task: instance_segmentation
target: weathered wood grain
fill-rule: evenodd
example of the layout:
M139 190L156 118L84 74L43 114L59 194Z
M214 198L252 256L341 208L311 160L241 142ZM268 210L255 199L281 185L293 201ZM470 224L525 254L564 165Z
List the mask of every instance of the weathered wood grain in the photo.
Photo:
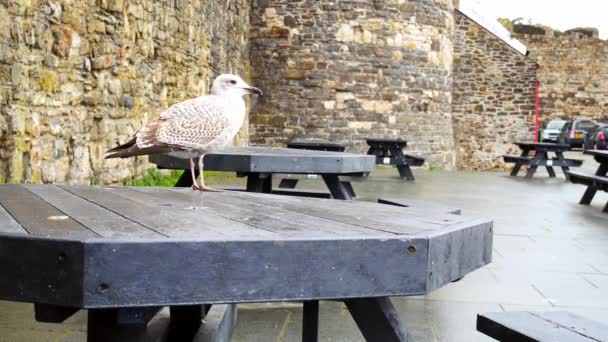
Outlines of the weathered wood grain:
M477 315L477 330L499 341L512 342L561 341L576 342L595 342L608 341L608 326L567 312L495 312Z
M45 201L88 228L103 237L114 237L119 238L123 237L154 238L162 237L164 236L116 213L102 207L54 185L25 185L25 187Z
M282 236L318 237L331 236L335 237L344 236L379 235L377 231L329 220L263 204L256 201L248 200L239 196L235 196L231 193L219 194L202 194L190 191L169 191L165 189L151 188L139 188L135 190L154 196L158 200L163 199L178 202L186 202L201 208L205 212L223 217L227 219L243 223L262 230L276 233ZM220 200L228 196L230 200Z
M10 215L2 205L0 205L0 233L8 233L23 234L27 234L27 231Z
M370 172L375 169L374 157L370 156L340 152L313 151L309 150L265 147L245 147L241 148L232 148L219 151L206 155L204 159L205 170L268 173L281 173L306 174L310 173L327 174L342 174ZM161 155L150 156L150 161L157 164L159 168L178 169L189 169L188 161Z
M30 234L44 236L52 236L56 238L67 238L92 237L100 235L88 229L64 213L43 200L28 190L23 185L7 184L2 186L2 191L0 191L0 203L21 226Z

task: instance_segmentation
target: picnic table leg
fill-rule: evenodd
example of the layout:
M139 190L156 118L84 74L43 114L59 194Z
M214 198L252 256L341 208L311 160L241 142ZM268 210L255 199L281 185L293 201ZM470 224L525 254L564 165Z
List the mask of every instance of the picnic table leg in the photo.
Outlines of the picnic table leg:
M296 186L299 180L297 179L292 179L286 178L281 180L278 186L279 188L283 188L294 189Z
M544 160L547 160L547 153L543 151L537 151L535 156L532 160L533 165L532 163L529 168L526 174L525 178L529 179L533 176L537 169L540 162Z
M184 171L178 180L175 185L177 187L192 187L193 184L191 174L189 170L184 170ZM199 172L197 168L195 171L195 177L199 177Z
M331 194L334 199L345 200L351 200L352 198L348 191L337 175L321 175L326 184Z
M353 187L351 182L349 181L341 181L342 184L352 198L356 198L356 194Z
M303 317L302 338L302 342L318 342L318 328L319 306L319 301L315 300L310 301L303 301Z
M249 173L247 177L247 192L269 193L273 192L272 191L272 175L267 173Z
M596 187L592 185L589 185L586 190L581 199L578 203L584 205L589 205L592 201L597 191ZM600 164L595 174L597 176L605 176L608 172L608 163L603 163L605 164ZM607 203L607 208L604 209L605 212L608 207Z
M520 170L522 165L523 165L522 162L518 161L515 164L515 165L510 174L510 176L517 176ZM523 149L522 154L521 152L521 157L526 157L529 155L530 151L529 149Z
M409 165L405 164L406 165L398 165L397 168L401 177L401 178L405 178L409 181L414 181L415 179L414 175L413 174Z
M585 205L590 205L597 191L597 188L591 185L589 185L586 190L578 204Z
M201 325L202 319L205 317L211 305L189 305L185 306L174 306L170 307L170 327L168 341L192 341L193 337L195 336Z
M166 332L165 328L158 331L154 329L148 329L148 323L160 308L129 308L127 309L94 309L88 310L87 335L87 342L132 342L155 341L162 341Z
M402 323L400 319L397 311L388 297L383 297L379 298L367 298L349 299L344 301L348 309L364 337L367 342L401 342L412 341L411 337Z
M567 162L562 152L561 151L557 151L556 154L558 161L560 162L561 168L564 174L567 179L569 178L567 171L569 170L569 167L567 166Z

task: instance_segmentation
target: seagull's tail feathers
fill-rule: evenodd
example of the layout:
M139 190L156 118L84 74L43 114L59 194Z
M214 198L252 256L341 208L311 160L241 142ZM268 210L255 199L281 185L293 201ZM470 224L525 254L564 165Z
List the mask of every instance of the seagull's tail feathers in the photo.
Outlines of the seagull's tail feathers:
M136 139L135 137L123 144L113 148L106 151L105 159L118 158L126 158L134 156L147 155L152 154L167 153L173 151L174 149L167 145L152 145L148 147L140 148L136 143Z

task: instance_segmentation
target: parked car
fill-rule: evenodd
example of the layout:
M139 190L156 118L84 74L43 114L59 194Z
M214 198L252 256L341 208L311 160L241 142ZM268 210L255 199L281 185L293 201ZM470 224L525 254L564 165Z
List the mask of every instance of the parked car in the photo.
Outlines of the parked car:
M608 150L608 124L602 124L596 128L587 138L583 147L585 150L589 149Z
M559 135L563 126L566 124L566 120L553 120L549 122L548 122L547 126L543 129L542 134L542 141L545 142L552 142L557 143L558 141Z
M595 121L591 120L569 120L562 128L559 135L558 142L563 144L567 144L573 147L582 147L586 138L586 136L590 136L590 133L596 129L598 125Z

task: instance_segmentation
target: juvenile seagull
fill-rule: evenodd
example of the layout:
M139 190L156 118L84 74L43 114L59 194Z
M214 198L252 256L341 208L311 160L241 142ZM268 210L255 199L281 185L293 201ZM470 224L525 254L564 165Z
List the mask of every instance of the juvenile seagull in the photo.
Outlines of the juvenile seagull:
M203 172L203 159L204 155L216 149L223 147L232 140L240 128L244 120L246 108L243 96L247 94L255 94L262 95L262 91L249 85L238 76L229 74L224 74L217 77L214 81L210 94L181 102L172 106L155 119L140 129L128 142L106 151L106 158L125 158L133 156L155 154L166 154L183 159L189 159L194 190L207 191L219 191L205 186ZM198 157L201 185L197 184L194 170L196 157Z

